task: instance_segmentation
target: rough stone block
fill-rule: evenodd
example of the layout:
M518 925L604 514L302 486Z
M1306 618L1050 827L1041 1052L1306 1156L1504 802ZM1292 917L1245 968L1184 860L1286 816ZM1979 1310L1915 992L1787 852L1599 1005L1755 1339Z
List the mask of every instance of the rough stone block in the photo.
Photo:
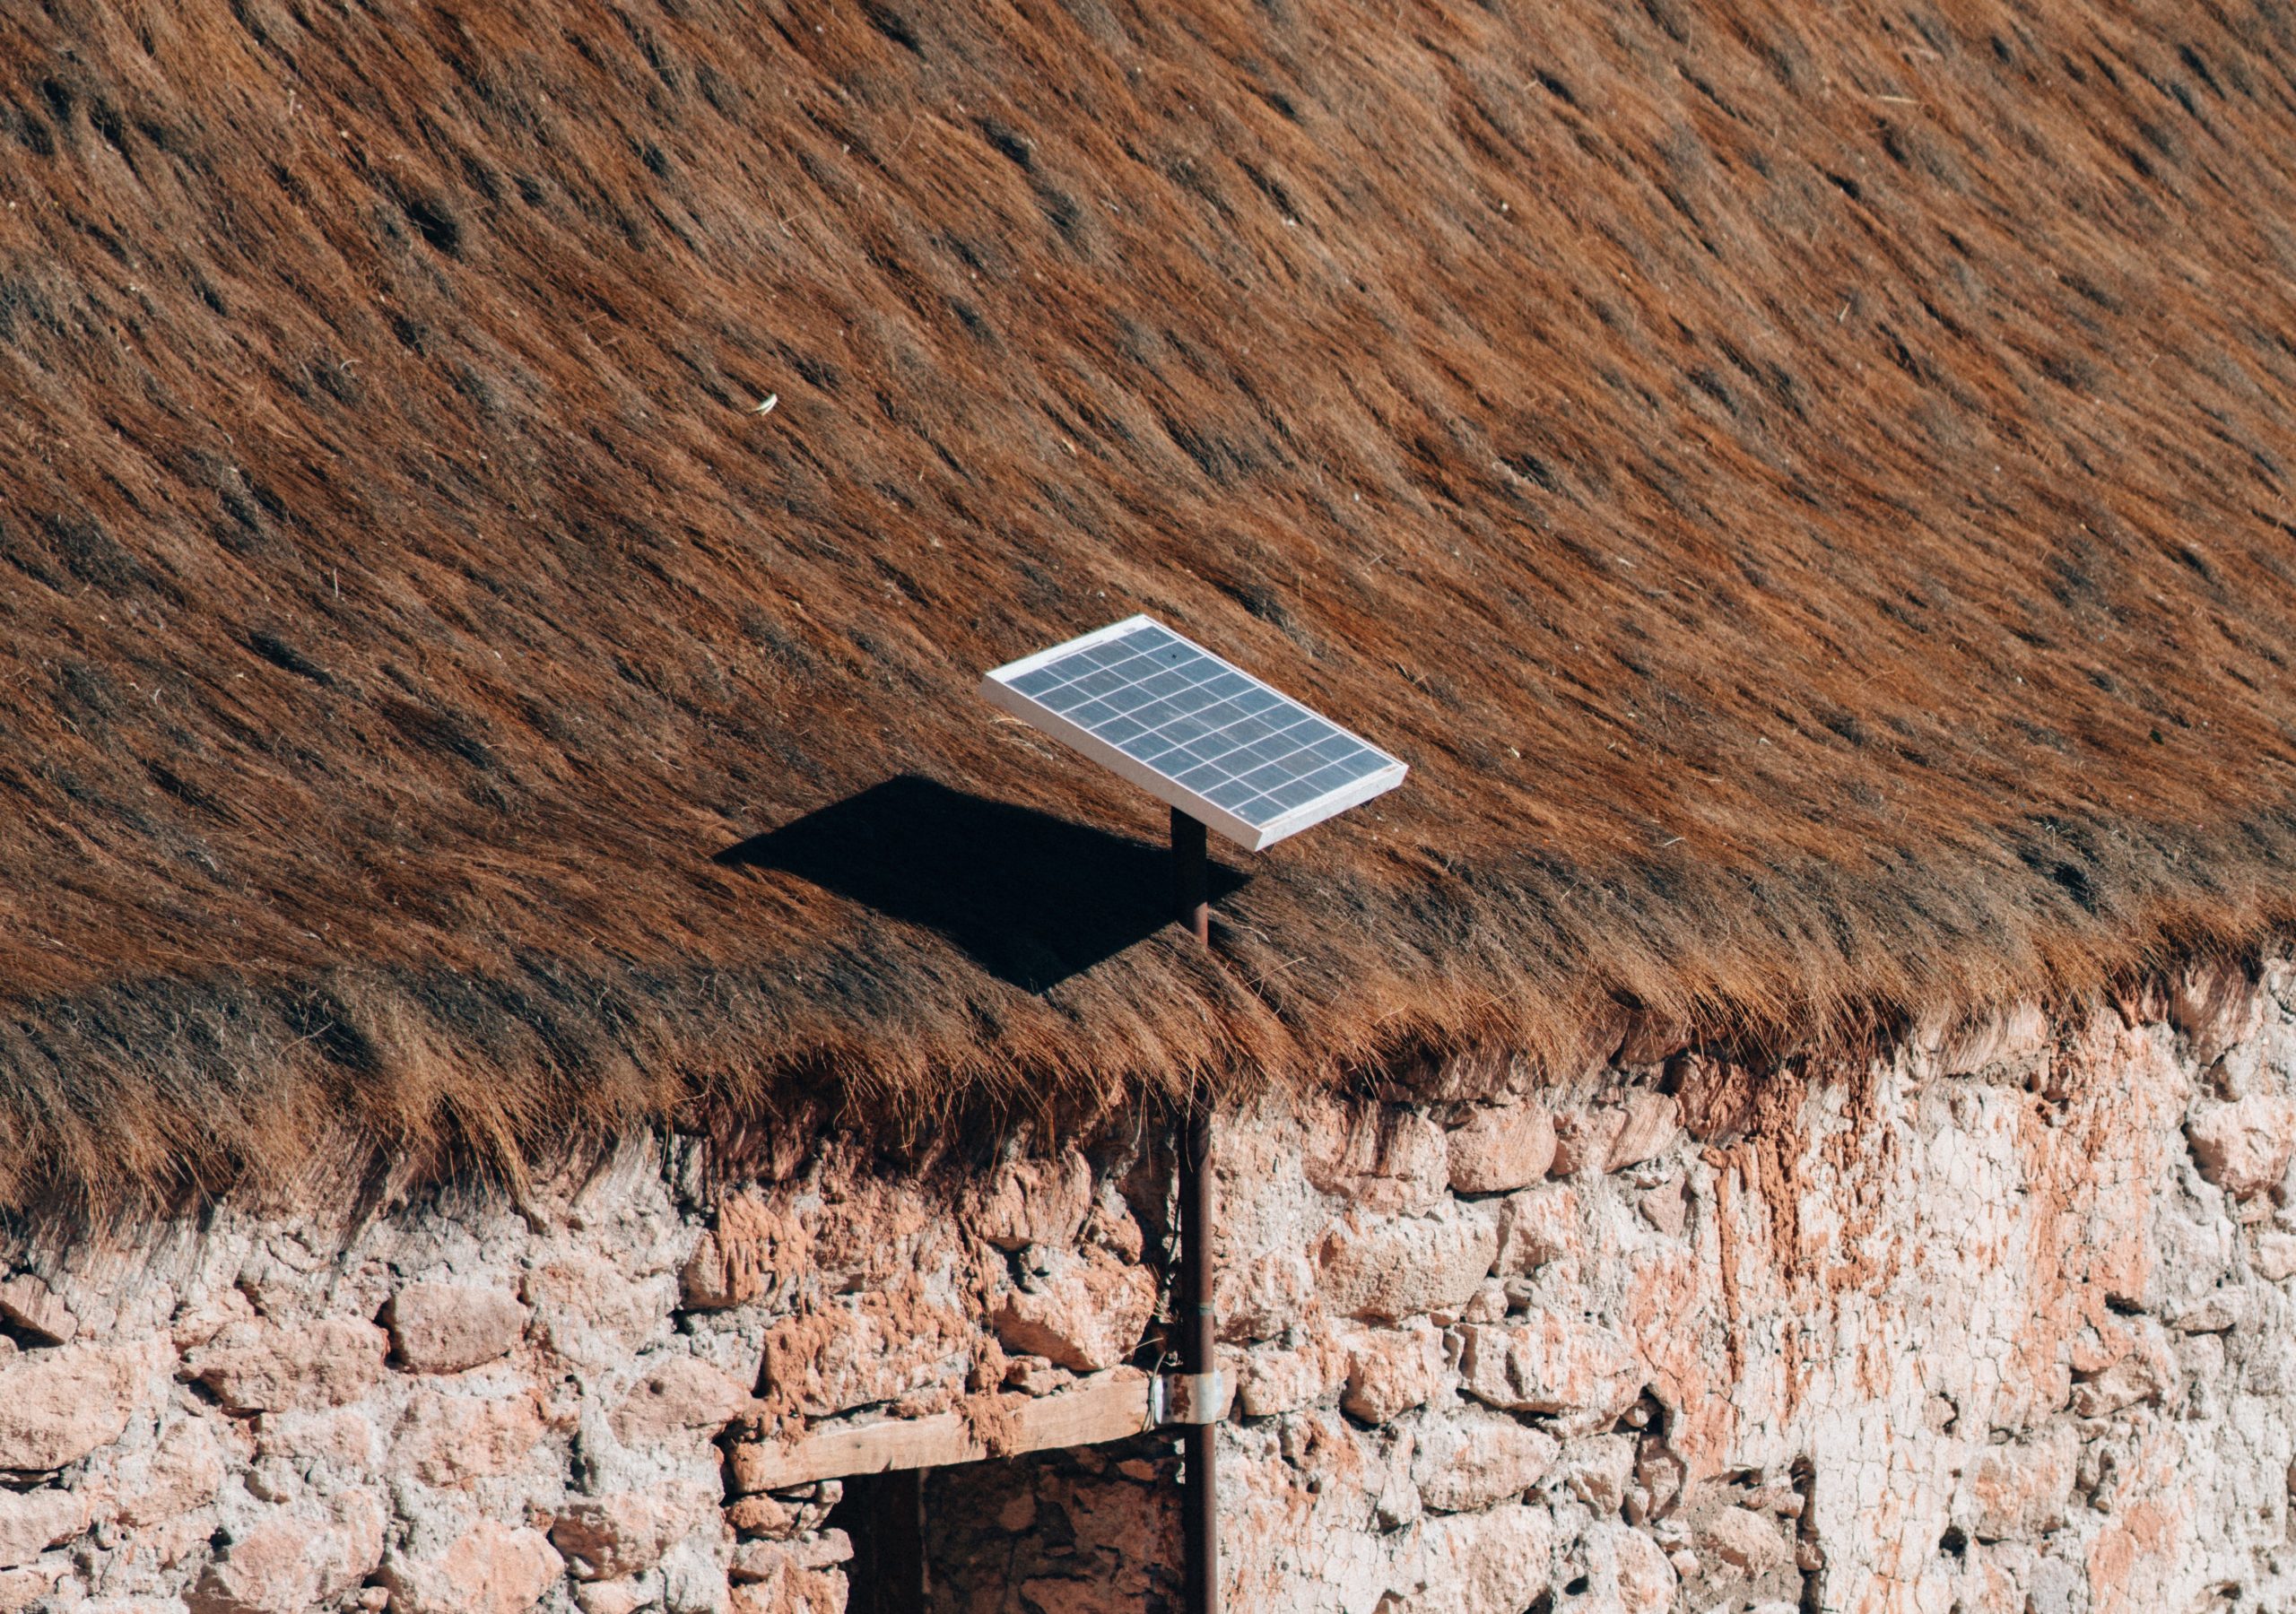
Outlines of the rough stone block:
M2262 1024L2266 997L2238 961L2225 959L2199 961L2180 971L2171 983L2168 1006L2170 1020L2188 1039L2193 1062L2201 1066L2208 1065L2238 1043L2254 1036Z
M644 1347L656 1334L667 1332L673 1294L670 1280L632 1280L605 1258L583 1251L566 1252L526 1277L524 1297L532 1309L535 1333L552 1352L579 1368L594 1373L609 1370Z
M1231 1341L1267 1340L1283 1333L1301 1318L1315 1293L1315 1271L1302 1253L1287 1249L1266 1252L1223 1266L1214 1282L1221 1339Z
M0 1491L0 1567L13 1568L30 1563L49 1546L61 1544L80 1534L89 1523L87 1500L76 1493L62 1489L47 1488L26 1492Z
M382 1553L386 1514L375 1495L363 1489L336 1493L324 1515L284 1507L273 1507L233 1537L219 1559L209 1565L187 1596L192 1614L305 1614L359 1584L378 1566Z
M726 1310L753 1297L738 1285L728 1267L725 1250L714 1228L702 1230L680 1272L680 1305L688 1311Z
M1581 1318L1543 1311L1515 1325L1468 1325L1463 1329L1462 1385L1466 1393L1500 1410L1560 1415L1569 1433L1590 1432L1614 1420L1638 1400L1642 1380L1639 1364L1631 1349L1612 1331Z
M1422 1110L1387 1106L1346 1106L1318 1112L1319 1132L1309 1145L1304 1167L1309 1181L1318 1188L1369 1214L1396 1214L1425 1210L1443 1200L1448 1183L1447 1142L1443 1131Z
M1622 1614L1666 1614L1674 1606L1679 1580L1664 1549L1651 1537L1623 1524L1607 1523L1596 1524L1586 1532L1581 1544L1593 1592Z
M0 1573L0 1614L27 1614L56 1591L68 1566L59 1560L46 1565L15 1568Z
M2268 1282L2279 1282L2296 1273L2296 1234L2266 1229L2256 1234L2252 1261L2257 1272Z
M1057 1255L1036 1288L1015 1288L1000 1297L989 1319L1002 1345L1010 1351L1040 1356L1076 1372L1097 1372L1124 1362L1139 1342L1155 1306L1155 1280L1146 1269L1124 1263L1094 1248L1081 1256Z
M0 1368L0 1470L42 1471L59 1468L119 1437L137 1401L133 1383L137 1359L133 1354L89 1345L75 1345L20 1355Z
M551 1541L567 1559L572 1575L583 1580L610 1580L640 1574L654 1567L674 1545L695 1530L716 1523L718 1496L710 1487L681 1481L644 1492L632 1491L572 1499L560 1513L549 1531Z
M1599 1175L1607 1170L1611 1150L1627 1122L1625 1111L1605 1104L1556 1117L1557 1147L1551 1170L1555 1176L1567 1178Z
M496 1398L434 1391L417 1393L409 1402L391 1441L389 1461L394 1471L409 1472L430 1486L452 1486L517 1471L544 1433L546 1421L537 1394L530 1392Z
M792 1567L763 1582L735 1586L730 1596L729 1614L846 1614L848 1586L844 1575L835 1571L811 1571Z
M706 1362L689 1355L670 1353L652 1365L614 1409L610 1420L617 1438L626 1445L642 1445L722 1429L745 1409L751 1401L745 1387Z
M282 1458L299 1467L314 1462L327 1462L354 1470L369 1469L375 1462L375 1430L362 1412L351 1409L325 1409L309 1411L265 1414L256 1426L258 1453L264 1459Z
M828 1530L792 1541L747 1540L735 1548L728 1570L734 1582L749 1584L766 1583L791 1569L818 1570L852 1560L855 1549L848 1534L841 1530Z
M1479 1108L1448 1134L1448 1182L1455 1193L1484 1193L1520 1189L1544 1178L1552 1163L1557 1143L1552 1121L1542 1106L1526 1104Z
M381 1575L391 1594L390 1608L410 1614L521 1614L537 1602L563 1573L564 1560L543 1532L483 1519L435 1558L395 1556Z
M35 1274L20 1273L0 1282L0 1315L20 1329L49 1344L68 1342L78 1330L78 1318L53 1292L48 1284Z
M1257 1418L1278 1415L1314 1405L1333 1391L1345 1374L1346 1365L1343 1354L1328 1342L1316 1341L1290 1350L1262 1349L1248 1355L1241 1373L1239 1396L1245 1416Z
M1582 1245L1581 1204L1577 1189L1566 1184L1552 1184L1515 1194L1500 1202L1498 1212L1499 1247L1492 1268L1502 1279L1526 1274L1549 1263L1574 1254Z
M1984 1541L2035 1539L2065 1526L2079 1456L2077 1436L2072 1428L2059 1427L2031 1441L1987 1445L1972 1454L1964 1471L1963 1485L1968 1505L1970 1534Z
M1552 1469L1560 1447L1554 1436L1506 1417L1464 1408L1451 1416L1425 1421L1419 1431L1412 1473L1423 1506L1431 1511L1452 1513L1477 1511L1520 1495L1543 1480Z
M681 1275L683 1304L691 1309L724 1309L750 1303L766 1297L778 1282L804 1269L813 1250L813 1235L801 1218L752 1192L726 1195L717 1206L715 1228L700 1234Z
M1559 1456L1558 1467L1569 1492L1586 1504L1598 1517L1615 1517L1620 1512L1634 1469L1636 1439L1631 1436L1609 1434L1582 1436L1569 1443Z
M2194 1157L2204 1177L2236 1197L2247 1197L2277 1183L2284 1173L2296 1141L2296 1102L2277 1095L2255 1094L2197 1113L2186 1127Z
M2108 1365L2076 1382L2071 1396L2072 1410L2081 1418L2101 1418L2128 1407L2162 1400L2177 1380L2177 1359L2161 1325L2150 1318L2134 1319Z
M1075 1382L1076 1375L1067 1368L1057 1367L1040 1356L1022 1355L1005 1358L996 1379L1005 1390L1031 1397L1049 1394Z
M1619 1171L1657 1157L1673 1146L1680 1133L1678 1102L1673 1098L1657 1092L1639 1091L1628 1101L1620 1127L1613 1138L1604 1161L1605 1171Z
M153 1449L124 1466L118 1484L117 1518L130 1528L155 1523L205 1506L219 1493L226 1475L222 1445L205 1418L184 1418L165 1428Z
M1551 1578L1553 1551L1552 1523L1544 1509L1507 1505L1483 1512L1430 1519L1421 1532L1424 1586L1409 1607L1444 1610L1448 1614L1518 1614Z
M832 1504L804 1497L762 1494L744 1497L731 1503L725 1511L727 1523L740 1536L780 1540L805 1533L820 1527Z
M1410 1408L1426 1403L1440 1385L1445 1373L1441 1334L1431 1326L1420 1325L1368 1332L1351 1341L1347 1354L1343 1408L1352 1416L1375 1425L1385 1424Z
M579 1583L575 1588L575 1602L581 1614L636 1614L660 1602L648 1578Z
M1792 1546L1775 1516L1743 1507L1726 1507L1717 1512L1699 1528L1697 1540L1702 1562L1723 1566L1746 1578L1756 1579L1786 1566L1792 1559Z
M443 1282L422 1282L406 1286L394 1297L386 1315L396 1360L410 1370L430 1373L457 1373L501 1358L515 1345L526 1326L529 1311L512 1293L501 1289Z
M1071 1150L1054 1159L1014 1160L995 1169L985 1184L970 1194L963 1213L974 1233L1002 1250L1015 1251L1031 1245L1064 1248L1075 1243L1093 1205L1093 1182L1090 1165L1081 1154Z
M777 1322L765 1331L761 1388L773 1408L823 1416L860 1405L892 1402L937 1384L959 1384L974 1358L978 1336L967 1317L903 1291L825 1305L819 1310Z
M1637 1441L1633 1473L1628 1488L1623 1517L1632 1525L1664 1520L1678 1505L1688 1484L1689 1464L1670 1441L1646 1430Z
M1350 1217L1334 1228L1322 1245L1318 1291L1326 1310L1336 1315L1387 1322L1463 1305L1489 1274L1499 1244L1495 1217L1483 1207L1447 1201L1431 1215L1393 1218Z
M1670 1237L1681 1237L1687 1223L1690 1202L1685 1183L1676 1180L1663 1184L1643 1194L1639 1202L1639 1212L1654 1228Z
M344 1404L368 1395L382 1376L388 1338L381 1329L361 1320L336 1317L286 1325L259 1319L230 1323L185 1358L188 1375L207 1385L225 1406L237 1412L257 1412Z

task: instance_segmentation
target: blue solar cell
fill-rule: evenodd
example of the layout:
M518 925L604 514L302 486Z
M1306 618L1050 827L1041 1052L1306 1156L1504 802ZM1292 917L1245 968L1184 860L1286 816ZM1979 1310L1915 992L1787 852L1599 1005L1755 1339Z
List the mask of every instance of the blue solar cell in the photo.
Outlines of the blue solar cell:
M1326 793L1323 789L1295 777L1276 785L1265 793L1265 799L1279 811L1302 805Z
M1321 787L1326 790L1335 790L1352 783L1376 769L1359 767L1350 764L1339 764L1322 768L1307 768L1300 770L1300 777L1319 778L1325 781Z
M1057 710L1070 710L1089 701L1092 697L1072 682L1063 681L1036 698L1040 702Z
M1239 748L1235 757L1235 767L1239 773L1278 762L1288 757L1295 748L1285 745L1279 740L1271 740Z
M1207 799L1221 806L1236 811L1259 794L1239 780L1231 779L1213 785L1203 793Z
M1164 754L1159 765L1169 773L1221 760L1216 743L1205 737L1186 744L1177 745Z
M1095 699L1125 688L1127 682L1121 675L1106 669L1091 670L1074 680L1067 688L1083 690L1088 697Z
M1269 791L1294 775L1281 763L1272 763L1250 770L1240 776L1244 781L1263 791Z

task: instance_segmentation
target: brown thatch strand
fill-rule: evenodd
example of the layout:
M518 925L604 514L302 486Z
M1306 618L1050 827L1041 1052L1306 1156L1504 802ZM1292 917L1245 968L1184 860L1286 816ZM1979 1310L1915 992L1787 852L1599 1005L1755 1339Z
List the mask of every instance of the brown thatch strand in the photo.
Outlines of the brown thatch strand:
M500 1167L565 1133L807 1102L913 1122L966 1104L1075 1101L1193 1077L1290 1080L1492 1038L1558 1057L1625 1000L1735 1035L1785 1038L2021 992L2075 992L2189 950L2247 945L2294 917L2296 649L2296 21L2279 5L1701 3L735 5L723 3L97 6L0 8L0 1106L5 1193L289 1176L348 1138ZM1405 755L1407 789L1238 869L1212 959L1155 936L1043 985L940 922L717 853L904 774L1153 843L1157 810L975 700L979 669L1135 610L1152 610Z

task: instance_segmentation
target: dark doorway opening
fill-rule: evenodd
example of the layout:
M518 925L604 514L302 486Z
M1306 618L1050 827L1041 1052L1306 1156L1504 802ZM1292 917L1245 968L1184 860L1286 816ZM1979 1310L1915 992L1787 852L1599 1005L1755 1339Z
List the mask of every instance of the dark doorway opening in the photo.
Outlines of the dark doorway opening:
M847 1532L852 1545L848 1614L1168 1614L1180 1607L1179 1444L1170 1434L1150 1432L1107 1444L905 1473L849 1478L828 1523Z
M843 1497L829 1514L828 1526L846 1532L855 1549L848 1566L848 1614L925 1614L929 1606L924 1516L925 1470L850 1477L843 1481Z

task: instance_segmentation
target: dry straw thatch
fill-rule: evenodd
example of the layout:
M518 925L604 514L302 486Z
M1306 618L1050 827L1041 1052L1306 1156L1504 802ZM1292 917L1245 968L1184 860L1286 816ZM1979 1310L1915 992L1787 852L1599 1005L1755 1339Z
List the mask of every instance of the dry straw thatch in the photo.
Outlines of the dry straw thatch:
M896 1120L987 1100L1168 1088L1197 1073L1287 1080L1485 1037L1553 1053L1624 1001L1772 1038L2029 989L2078 991L2184 950L2248 943L2291 918L2296 638L2296 17L2283 2L1891 0L948 4L58 4L0 12L0 1197L279 1173L345 1139L507 1160L543 1137L822 1096ZM1136 924L1161 823L1142 800L998 720L969 692L982 666L1137 609L1156 612L1379 739L1416 765L1405 792L1236 870L1213 959Z

